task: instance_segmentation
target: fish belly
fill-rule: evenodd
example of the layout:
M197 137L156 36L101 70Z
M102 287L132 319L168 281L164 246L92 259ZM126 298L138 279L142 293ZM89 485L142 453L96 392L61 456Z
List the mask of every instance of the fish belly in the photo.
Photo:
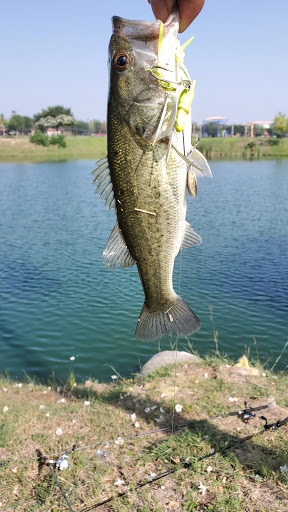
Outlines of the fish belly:
M189 307L174 291L172 280L174 261L180 249L183 236L186 211L186 190L187 180L186 167L173 149L166 166L167 143L157 143L154 147L140 143L132 137L127 126L123 126L120 130L114 130L108 145L108 158L115 198L118 222L126 244L137 265L145 296L145 300L136 330L136 338L145 341L151 341L161 337L165 334L171 335L173 330L179 335L190 335L200 328L200 322Z

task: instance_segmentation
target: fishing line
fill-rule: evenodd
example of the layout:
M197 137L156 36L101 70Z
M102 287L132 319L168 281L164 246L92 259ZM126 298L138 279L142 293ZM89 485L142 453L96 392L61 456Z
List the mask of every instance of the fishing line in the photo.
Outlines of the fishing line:
M274 431L287 424L288 424L288 417L281 421L278 420L277 422L269 424L268 423L266 418L261 416L262 419L266 420L266 424L265 424L263 429L255 433L245 437L231 444L226 446L220 450L217 450L211 453L201 457L199 457L190 462L186 462L181 463L176 467L170 470L164 471L152 479L146 481L138 484L121 493L116 496L112 496L103 501L92 506L81 510L81 512L88 512L97 508L98 508L107 503L124 496L147 485L149 485L165 477L173 474L180 470L187 469L191 468L194 464L213 457L218 454L221 454L246 442L250 440L255 437L263 434L269 430Z

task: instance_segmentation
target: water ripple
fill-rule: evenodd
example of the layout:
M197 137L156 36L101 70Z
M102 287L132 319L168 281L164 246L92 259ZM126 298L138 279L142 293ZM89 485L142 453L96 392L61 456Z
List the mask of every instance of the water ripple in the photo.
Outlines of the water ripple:
M123 377L128 375L158 350L158 343L144 344L134 340L134 331L144 298L136 268L110 271L103 266L102 253L116 218L93 193L90 174L94 162L80 161L52 164L24 165L0 164L1 201L0 206L0 334L2 354L0 372L8 371L14 377L21 377L22 369L46 379L53 370L63 378L73 369L78 379L92 378L110 379L112 365ZM188 219L203 239L203 245L183 252L181 264L181 294L201 319L201 330L191 338L194 348L202 354L214 348L213 328L209 306L213 307L214 328L218 330L220 349L234 357L242 355L245 344L254 348L253 337L257 339L257 347L261 357L277 358L288 337L287 319L288 307L288 267L287 263L288 245L287 227L288 161L266 162L221 162L212 164L214 180L200 180L198 197L188 200ZM175 289L179 290L180 260L178 255L175 265L174 279ZM171 346L167 337L159 343L162 350ZM288 365L285 353L278 368ZM187 345L186 340L179 340L179 346ZM73 354L75 361L69 361Z

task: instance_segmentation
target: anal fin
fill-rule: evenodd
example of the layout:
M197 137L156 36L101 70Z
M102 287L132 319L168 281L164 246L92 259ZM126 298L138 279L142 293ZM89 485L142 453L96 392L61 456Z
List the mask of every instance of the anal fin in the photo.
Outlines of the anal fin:
M196 233L191 226L186 220L185 222L184 231L182 243L181 245L181 249L183 249L202 244L202 240L201 236Z

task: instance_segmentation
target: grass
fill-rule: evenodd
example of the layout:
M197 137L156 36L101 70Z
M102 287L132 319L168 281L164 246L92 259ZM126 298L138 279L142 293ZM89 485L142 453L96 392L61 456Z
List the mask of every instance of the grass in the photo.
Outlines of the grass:
M243 137L244 138L201 138L198 148L208 159L253 159L276 158L284 158L288 157L288 138L278 139L261 137L252 139Z
M59 148L55 146L44 147L35 145L30 142L28 137L22 137L14 138L0 137L0 162L40 162L59 161L83 159L93 159L97 160L105 155L107 151L106 146L106 137L84 136L66 136L67 148ZM209 160L218 159L247 159L270 158L280 158L288 157L288 138L276 139L254 138L251 143L251 138L201 138L198 148Z
M46 147L36 145L31 143L28 136L15 138L0 138L0 161L5 162L30 162L34 163L54 161L60 161L84 159L95 159L95 161L105 155L107 151L106 146L106 137L89 137L84 136L66 137L67 147L62 149L55 145Z
M90 381L83 385L77 385L73 373L60 387L53 375L48 386L44 386L29 378L20 386L6 377L0 379L0 454L1 502L4 511L29 512L65 512L68 508L47 466L37 466L36 450L41 448L48 457L55 459L75 444L78 448L104 441L148 431L189 421L189 427L147 436L125 439L122 444L112 442L70 454L70 468L56 474L75 512L83 511L109 497L115 498L99 509L106 511L123 512L134 511L189 511L234 512L238 511L261 512L284 512L288 505L288 473L281 471L280 467L288 466L287 425L274 432L268 431L230 450L222 451L229 444L262 430L264 423L260 418L261 412L246 425L235 416L211 421L209 417L237 410L247 401L249 406L270 405L263 413L270 423L288 416L287 375L273 373L260 367L257 375L228 364L219 353L205 361L164 369L143 380L138 377L133 380L118 379L117 383L105 384ZM150 481L151 475L160 475L164 470L172 473L138 489L137 484ZM181 413L174 412L177 403L184 407ZM119 488L113 484L118 480L125 482ZM206 487L206 493L201 492L200 481ZM136 413L136 423L131 413Z

